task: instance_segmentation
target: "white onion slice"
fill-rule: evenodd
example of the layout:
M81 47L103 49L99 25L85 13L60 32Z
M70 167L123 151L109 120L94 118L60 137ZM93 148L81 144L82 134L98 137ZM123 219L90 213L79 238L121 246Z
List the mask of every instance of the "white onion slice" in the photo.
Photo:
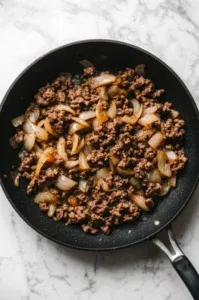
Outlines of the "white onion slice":
M134 112L135 117L138 119L139 119L141 115L143 110L143 106L138 100L134 99L132 101Z
M60 175L57 180L55 184L57 188L58 188L63 191L67 191L73 188L73 187L78 183L73 180L63 175Z
M98 131L100 127L100 123L99 125L97 118L94 118L92 122L92 126L94 131Z
M79 190L84 193L88 192L89 188L89 184L87 180L83 180L83 179L79 181Z
M65 165L66 169L70 169L74 168L79 165L79 160L71 161L73 160L70 160L66 161Z
M157 115L153 114L146 114L148 115L144 115L141 119L139 119L138 123L143 126L147 126L153 123L154 122L159 120L159 117Z
M52 136L57 137L58 137L58 135L53 129L50 123L50 120L47 118L44 123L44 126L47 132L51 134Z
M136 123L137 121L137 119L134 115L130 116L125 115L125 116L121 118L122 121L128 124L132 125Z
M17 127L23 124L24 120L24 115L21 115L17 117L12 120L11 122L14 127Z
M135 189L139 190L141 188L140 181L140 180L134 177L132 177L131 179L130 177L130 182L133 186Z
M76 153L78 146L79 140L79 136L77 134L73 134L72 139L73 144L72 145L71 155L74 155Z
M153 105L155 106L148 107L145 109L143 114L146 115L150 114L154 114L158 109L158 106L157 105Z
M90 169L90 167L88 163L85 155L83 151L82 150L79 154L79 164L80 170L86 170Z
M50 148L45 149L43 153L41 155L37 163L36 169L35 172L35 176L38 177L40 173L41 169L46 162L50 162L52 163L54 162L54 158L53 154L54 150L52 147L48 147Z
M99 101L96 107L96 117L99 125L101 125L108 120L108 116L105 110L103 109L102 105L103 104Z
M118 87L115 83L114 85L110 86L108 90L108 92L107 92L110 97L114 97L118 95L126 95L127 93L127 91Z
M133 195L130 195L130 199L136 203L138 207L139 207L143 210L145 211L149 211L150 210L148 206L147 206L145 201L147 200L142 196L140 195L131 194Z
M158 168L161 174L162 174L167 177L171 177L172 173L169 165L167 162L168 157L167 156L165 152L160 150L158 150L157 153L157 158Z
M152 170L150 173L149 173L147 178L149 182L156 183L161 183L162 181L161 175L159 170L157 169Z
M29 134L25 134L24 137L24 149L29 152L31 151L35 143L35 134L33 133Z
M176 160L177 159L177 155L174 151L168 150L170 151L166 151L166 152L169 162L172 162Z
M40 157L43 152L43 150L38 146L39 145L35 143L33 147L33 150L36 154L38 158Z
M171 187L168 183L165 183L162 187L162 188L159 193L158 195L160 196L164 196L170 191Z
M98 76L94 78L93 77L91 84L94 89L100 86L108 85L108 84L112 83L116 80L116 76L109 74L102 74Z
M117 173L122 176L128 176L126 177L130 176L133 176L134 174L134 170L126 168L121 168L117 166L116 169Z
M68 159L65 148L66 144L64 137L60 137L57 143L57 152L60 157L65 161L69 160Z
M40 111L38 107L33 107L29 114L28 118L32 123L36 123L39 118L40 114Z
M70 125L69 130L69 134L72 134L78 131L85 129L85 126L82 125L76 122L74 122Z
M94 118L95 118L96 114L96 112L94 111L85 111L81 113L80 112L79 118L83 120L88 120Z
M105 86L100 86L102 87L98 87L98 89L97 89L99 94L99 98L100 100L104 100L107 101L108 100L107 87Z
M101 168L103 169L99 169L96 173L95 177L97 180L104 179L107 177L110 172L109 168Z
M52 217L56 209L56 205L54 204L49 204L48 213L46 214L50 217Z
M35 196L34 201L37 204L47 203L52 204L56 204L56 203L58 200L57 196L54 194L48 191L44 191L46 192L40 192Z
M114 119L115 118L117 114L117 110L116 103L115 101L112 101L109 108L107 112L108 117L112 119Z
M42 128L35 125L31 122L30 121L28 118L25 123L23 125L23 129L26 133L31 134L31 133L35 133L36 137L40 139L41 140L48 140L48 133Z
M120 160L119 157L114 154L111 153L109 156L111 161L114 166L118 164Z
M174 119L178 117L179 116L179 112L173 109L171 109L171 114Z
M76 122L85 127L86 129L86 127L90 127L89 123L88 123L84 120L80 119L82 118L76 117L72 117L71 119Z
M169 178L169 185L172 187L176 187L176 176L174 175L171 176L173 177Z
M100 179L98 182L98 183L101 187L103 191L108 192L112 191L114 190L110 188L108 184L104 179Z
M45 126L44 125L46 121L46 119L43 119L39 121L37 125L39 127Z
M59 104L55 106L55 109L62 110L66 111L72 114L72 115L76 115L76 113L70 106L62 104Z
M151 148L156 149L157 149L160 144L161 144L164 139L164 137L161 132L157 132L149 139L148 143Z

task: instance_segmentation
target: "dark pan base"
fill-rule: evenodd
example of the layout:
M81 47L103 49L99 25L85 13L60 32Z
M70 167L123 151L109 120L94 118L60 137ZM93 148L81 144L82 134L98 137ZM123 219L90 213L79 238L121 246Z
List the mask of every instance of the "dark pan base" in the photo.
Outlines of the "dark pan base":
M139 48L123 43L106 40L92 40L74 43L64 46L55 50L40 58L25 70L15 81L5 96L1 106L0 119L0 154L1 160L0 164L1 184L8 199L18 213L30 226L43 235L52 240L61 244L75 248L89 250L107 250L120 248L132 245L140 242L151 237L170 223L180 212L184 207L190 198L197 184L199 169L199 157L198 153L199 145L199 116L197 108L191 95L181 80L170 68L157 58L149 53ZM22 114L32 100L34 95L38 89L53 79L61 72L67 71L75 74L81 72L82 68L78 62L83 59L88 59L95 65L98 70L120 70L126 67L133 67L137 64L142 63L146 64L147 68L147 76L155 82L157 88L164 88L166 93L163 99L167 99L172 102L175 109L179 110L186 123L186 131L185 150L188 157L189 161L186 167L182 172L178 180L177 187L164 199L159 200L156 209L151 213L142 215L139 221L113 229L111 235L98 234L94 236L85 234L79 226L65 226L65 224L60 222L56 223L42 212L25 193L24 189L15 189L9 175L13 166L17 166L19 162L16 151L11 150L8 143L8 139L14 132L10 122L11 119L18 115ZM8 179L4 177L4 174L8 175Z

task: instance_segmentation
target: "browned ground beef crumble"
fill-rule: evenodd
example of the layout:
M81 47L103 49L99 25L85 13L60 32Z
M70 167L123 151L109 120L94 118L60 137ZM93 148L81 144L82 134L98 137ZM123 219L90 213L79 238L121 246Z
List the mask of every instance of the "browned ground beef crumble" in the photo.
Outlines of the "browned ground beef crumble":
M161 175L161 182L150 182L148 175L152 170L157 169L157 149L151 148L148 143L149 139L157 132L162 132L164 139L157 148L163 151L173 151L177 158L168 162L173 178L183 168L187 160L182 147L184 121L177 116L173 116L172 103L156 100L163 94L164 90L155 90L153 82L144 76L144 65L140 65L133 69L128 68L115 74L116 78L114 82L106 85L104 91L106 95L101 98L102 88L94 88L92 79L99 75L93 67L85 68L82 75L71 76L67 73L63 73L52 82L41 88L35 96L35 100L25 115L31 110L39 110L40 114L36 124L46 118L50 121L51 127L56 136L49 134L47 141L43 142L37 138L36 142L40 149L53 148L53 160L45 163L41 169L40 173L36 176L35 172L38 161L38 155L34 146L30 152L23 150L21 156L21 164L18 169L18 178L26 178L28 182L27 190L28 194L46 191L54 195L57 200L51 207L53 209L50 215L55 221L62 220L67 224L80 223L84 231L93 234L99 231L109 233L112 226L131 221L138 218L142 210L140 205L133 201L131 195L135 194L144 197L144 203L148 209L154 206L153 197L160 195L168 181L168 177ZM68 133L73 116L70 112L57 108L58 104L67 105L75 111L77 117L82 111L96 111L96 106L100 101L103 112L107 110L114 99L118 113L113 119L109 118L96 128L92 130L92 119L86 121L91 125L76 132L80 139L84 138L84 145L90 153L85 157L90 169L81 169L78 165L70 169L66 169L64 159L56 152L58 137L63 137L65 141L65 149L68 159L74 161L79 160L79 154L70 155L73 142L72 134ZM158 110L154 113L159 118L150 126L144 126L136 122L132 124L123 121L123 116L131 116L135 113L131 99L137 99L142 106L143 112L149 107L156 106ZM59 189L55 184L61 174L77 182L72 189L65 191ZM17 127L14 139L19 146L23 145L25 135L22 124ZM104 181L106 185L105 190L96 177L96 172L102 168L108 168L108 173ZM81 179L87 180L88 191L82 193L78 184ZM41 210L49 213L50 205L47 200L39 204ZM110 165L110 155L114 155L118 158L117 163ZM117 170L126 170L131 171L131 176L122 174ZM137 181L132 183L132 178Z

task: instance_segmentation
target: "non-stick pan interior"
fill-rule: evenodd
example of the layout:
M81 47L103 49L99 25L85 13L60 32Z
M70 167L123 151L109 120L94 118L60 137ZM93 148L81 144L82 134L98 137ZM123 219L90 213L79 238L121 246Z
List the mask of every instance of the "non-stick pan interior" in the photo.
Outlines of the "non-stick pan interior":
M21 216L35 229L47 237L65 245L85 249L98 250L123 247L129 245L139 242L151 236L168 224L180 211L184 207L196 185L199 168L199 157L198 153L199 145L199 126L198 113L196 107L190 94L182 82L173 71L158 59L146 52L138 48L126 44L110 41L87 41L68 45L60 48L46 55L35 62L20 75L11 87L5 97L2 106L0 116L0 156L1 160L0 165L0 170L2 185L11 203ZM143 214L141 218L135 223L121 226L113 230L111 235L98 234L94 236L83 233L80 227L75 225L67 226L60 222L55 222L44 214L40 210L26 194L23 188L14 188L10 175L11 171L15 169L19 162L17 158L17 151L10 149L8 139L12 136L14 132L10 122L14 117L22 114L33 99L34 95L38 89L53 79L61 72L70 72L74 74L78 74L82 71L82 67L78 62L86 58L93 63L99 71L104 70L111 70L112 72L128 67L133 67L137 64L143 63L146 64L146 75L155 82L157 88L163 88L167 91L161 101L168 100L172 102L175 109L179 111L186 123L185 131L186 129L185 150L189 160L187 165L180 175L177 186L168 196L160 200L155 211L148 214Z

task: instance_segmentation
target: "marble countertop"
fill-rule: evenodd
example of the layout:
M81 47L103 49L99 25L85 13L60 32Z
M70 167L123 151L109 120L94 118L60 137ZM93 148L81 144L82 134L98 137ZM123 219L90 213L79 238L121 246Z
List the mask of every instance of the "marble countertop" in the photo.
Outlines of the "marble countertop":
M94 38L107 38L125 41L143 47L158 56L168 64L177 72L187 85L199 106L199 4L198 0L101 0L42 0L0 0L0 71L1 75L0 94L0 100L16 76L30 63L39 56L49 50L72 41ZM117 300L121 299L148 300L192 300L190 295L165 256L151 244L144 244L120 251L108 253L96 253L76 251L57 245L36 233L17 215L6 199L1 189L0 192L0 300L54 300L58 299L71 300ZM174 230L181 247L199 271L199 257L198 253L199 243L198 229L199 225L199 188L186 209L174 224Z

